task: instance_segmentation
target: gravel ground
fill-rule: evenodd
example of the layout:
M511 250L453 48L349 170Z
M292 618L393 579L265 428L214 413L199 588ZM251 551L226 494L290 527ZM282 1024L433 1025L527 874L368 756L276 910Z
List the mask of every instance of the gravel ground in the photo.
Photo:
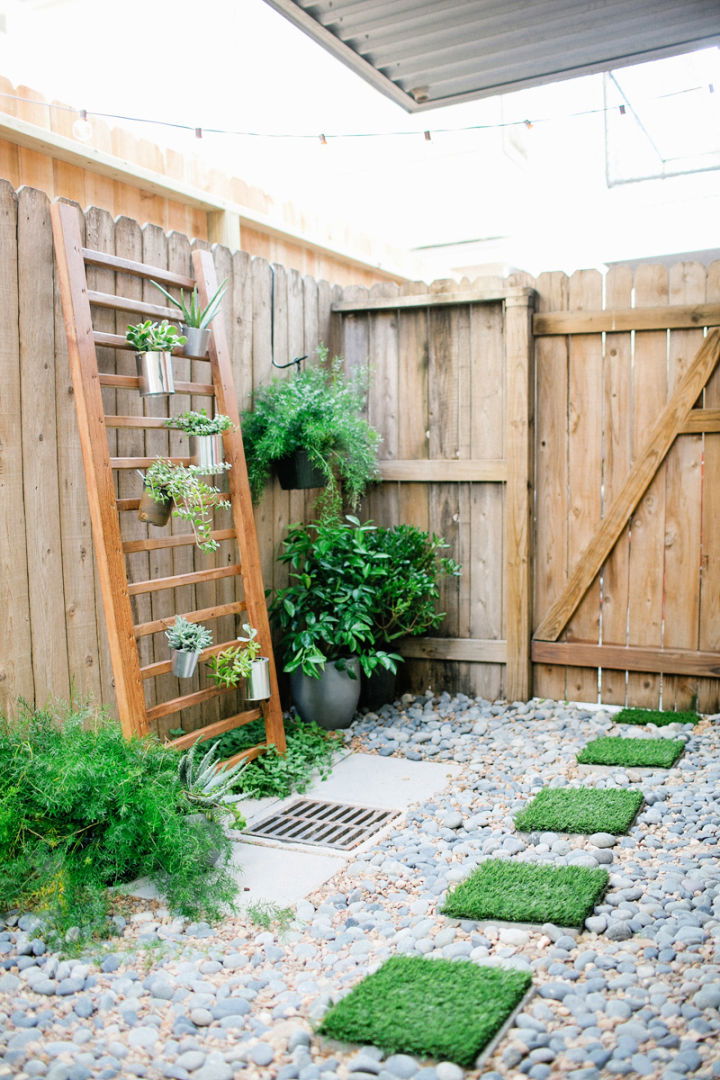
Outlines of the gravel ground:
M48 952L35 916L12 916L0 923L0 1077L46 1077L50 1080L87 1080L91 1077L167 1077L183 1080L459 1080L463 1077L595 1080L616 1076L663 1078L720 1077L720 865L717 860L720 730L715 723L647 729L647 735L684 739L687 751L674 769L637 778L617 769L592 772L575 764L574 755L591 737L621 733L608 713L542 701L506 706L467 697L429 696L404 699L358 719L346 736L351 749L418 760L461 762L464 773L440 796L410 809L393 830L297 907L295 921L282 932L263 931L245 917L232 917L215 927L174 918L161 906L146 901L117 919L120 936L77 959L62 960ZM469 1073L448 1062L432 1065L401 1054L385 1057L372 1047L350 1052L321 1044L312 1029L330 1003L389 956L398 953L503 964L532 971L536 992L490 1059ZM437 913L445 892L486 856L515 857L542 863L605 866L612 886L578 938L552 925L528 929L449 920ZM602 787L639 786L647 802L628 837L515 833L511 818L542 787L580 784ZM642 728L623 732L642 737Z

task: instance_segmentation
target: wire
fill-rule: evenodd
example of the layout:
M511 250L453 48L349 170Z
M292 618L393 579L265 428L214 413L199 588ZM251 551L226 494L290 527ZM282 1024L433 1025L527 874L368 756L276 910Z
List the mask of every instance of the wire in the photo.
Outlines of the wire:
M319 134L268 132L216 128L191 124L77 108L59 103L50 103L0 91L0 97L22 103L70 112L86 118L108 119L141 124L145 124L197 133L266 139L301 140L320 140L324 144L332 140L371 139L398 137L423 137L430 142L428 136L521 127L531 128L535 125L619 111L617 105L608 105L561 115L492 123L418 130L408 130L364 132L344 132ZM671 92L645 100L658 101L700 91L713 92L713 88L705 84Z

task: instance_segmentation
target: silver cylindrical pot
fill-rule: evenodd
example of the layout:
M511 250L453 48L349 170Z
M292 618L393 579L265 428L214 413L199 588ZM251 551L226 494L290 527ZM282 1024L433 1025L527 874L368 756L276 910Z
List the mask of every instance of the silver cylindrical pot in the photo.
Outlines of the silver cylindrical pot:
M189 355L196 357L202 357L206 356L208 350L211 332L209 329L201 329L194 327L189 327L185 324L181 324L181 332L187 339L184 348L184 352Z
M174 384L172 358L172 353L166 352L150 351L152 352L136 353L137 372L140 382L139 390L141 396L151 396L170 395L174 393Z
M300 671L291 672L290 679L293 703L302 720L316 723L327 730L345 729L350 726L357 706L361 687L359 661L353 658L346 661L346 665L354 674L356 678L351 678L347 670L338 670L333 662L328 662L318 678L308 677Z
M202 467L209 474L218 471L224 460L222 434L212 435L191 435L189 439L190 445L190 454L193 464Z
M252 661L250 673L246 680L243 699L251 701L268 699L271 693L270 682L270 670L269 659L265 657L260 657Z
M200 654L200 650L193 652L185 650L172 650L172 674L178 678L191 678L195 672Z

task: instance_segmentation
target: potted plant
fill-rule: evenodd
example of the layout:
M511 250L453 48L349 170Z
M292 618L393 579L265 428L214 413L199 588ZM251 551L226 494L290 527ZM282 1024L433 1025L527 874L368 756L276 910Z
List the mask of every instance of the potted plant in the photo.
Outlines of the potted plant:
M208 552L216 550L220 544L212 537L212 509L228 508L231 504L224 499L218 489L202 481L201 477L206 471L194 465L184 466L162 459L156 459L143 476L144 492L154 503L160 503L164 514L168 504L176 516L190 523L198 548L203 551ZM166 524L167 516L163 522L153 521L151 517L144 515L142 499L138 516L154 524ZM229 465L224 464L219 468L228 469Z
M175 299L159 282L151 281L182 314L181 329L186 338L186 354L198 357L206 357L210 335L209 325L218 313L227 284L227 280L221 283L205 308L200 307L197 286L193 289L188 302L186 302L184 290L180 289L180 300Z
M241 794L234 794L232 790L248 763L242 760L228 767L217 761L218 745L214 743L198 761L197 755L200 742L196 742L181 758L178 767L178 774L188 812L187 817L188 822L207 824L205 828L216 827L228 818L235 829L245 829L246 821L236 805L246 797ZM221 849L211 849L207 855L208 865L215 865L221 856Z
M380 667L393 671L401 657L377 646L373 617L375 585L388 572L383 563L389 558L372 550L368 538L376 528L370 523L363 525L355 517L347 516L344 520L333 518L290 528L279 559L291 565L291 584L277 592L271 606L272 619L282 634L281 648L285 671L289 672L294 704L302 719L316 722L328 730L350 726L360 695L360 671L369 676Z
M244 679L243 700L264 700L270 697L270 685L269 658L260 656L261 644L256 640L257 634L256 629L244 624L243 629L247 636L237 638L238 645L231 646L210 659L207 666L211 669L211 676L220 686L235 687Z
M177 328L165 321L159 323L149 320L145 322L128 326L125 338L135 351L141 396L166 396L174 393L174 383L172 361L172 349L185 343L186 338L178 333Z
M288 378L275 380L255 392L252 411L242 414L242 428L253 500L258 501L274 467L283 487L325 487L325 506L338 508L343 497L352 509L357 505L368 484L378 478L377 452L380 436L362 416L365 400L360 375L350 379L344 375L341 358L335 357L330 365L307 368ZM322 346L316 351L321 365L327 361L328 349Z
M208 474L216 473L223 462L222 433L233 428L232 419L222 414L217 414L211 418L207 416L206 410L187 411L176 417L172 417L165 421L165 426L185 432L190 438L190 454L194 465L202 468Z
M461 565L441 553L449 547L446 541L415 526L404 524L392 527L378 527L367 533L367 544L383 573L377 574L374 580L372 618L376 641L383 649L390 649L390 643L400 638L421 635L440 625L446 613L436 610L440 594L439 581L446 576L458 576L461 572ZM385 668L378 668L364 680L361 702L372 709L394 699L396 673Z
M177 616L173 625L164 632L172 652L172 674L179 678L191 678L196 669L198 658L202 650L211 646L213 639L212 632L204 626L187 620L182 616Z

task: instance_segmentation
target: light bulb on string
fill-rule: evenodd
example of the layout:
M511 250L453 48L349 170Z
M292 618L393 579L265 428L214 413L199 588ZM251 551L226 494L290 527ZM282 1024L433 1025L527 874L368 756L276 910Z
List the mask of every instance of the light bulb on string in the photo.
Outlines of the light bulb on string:
M72 131L74 138L82 142L87 142L92 138L93 132L92 126L88 120L86 110L81 110L79 118L72 124Z

